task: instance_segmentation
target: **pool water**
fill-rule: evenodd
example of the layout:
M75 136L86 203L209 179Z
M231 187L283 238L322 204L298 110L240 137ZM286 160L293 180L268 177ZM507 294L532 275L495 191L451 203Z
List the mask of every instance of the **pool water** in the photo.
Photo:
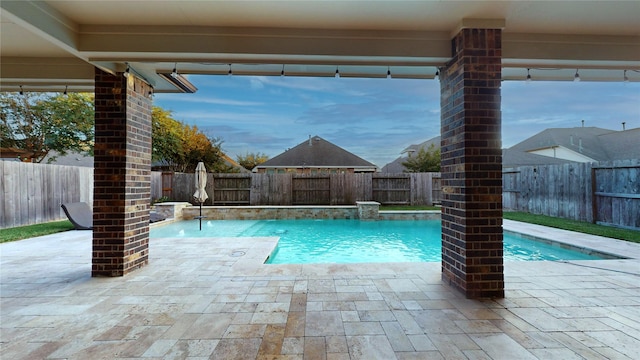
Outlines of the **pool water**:
M389 220L375 221L339 220L207 220L202 222L202 231L199 231L198 220L184 221L151 228L150 238L174 237L280 237L278 245L267 263L274 264L387 262L441 262L441 228L439 220ZM526 261L555 260L587 260L602 259L602 257L561 247L550 243L529 239L514 233L504 232L504 259Z

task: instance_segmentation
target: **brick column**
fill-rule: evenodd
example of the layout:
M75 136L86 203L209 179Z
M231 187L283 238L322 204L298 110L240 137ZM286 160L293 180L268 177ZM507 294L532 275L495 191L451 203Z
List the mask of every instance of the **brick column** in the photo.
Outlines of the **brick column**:
M453 58L441 71L441 120L442 226L442 278L470 298L504 297L502 207L501 104L501 29L463 29L452 41Z
M148 263L150 193L151 137L151 112L152 102L148 94L151 89L147 84L131 75L126 78L120 73L113 75L96 68L95 73L95 121L94 202L92 268L92 276L122 276Z

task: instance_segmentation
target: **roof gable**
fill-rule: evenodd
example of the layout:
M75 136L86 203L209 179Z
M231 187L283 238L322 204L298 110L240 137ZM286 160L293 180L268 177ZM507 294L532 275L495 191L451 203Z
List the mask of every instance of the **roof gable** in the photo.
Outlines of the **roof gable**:
M361 167L375 168L377 166L361 158L318 136L314 136L307 141L305 141L281 154L276 156L257 166L257 168L276 167L342 167L346 168Z

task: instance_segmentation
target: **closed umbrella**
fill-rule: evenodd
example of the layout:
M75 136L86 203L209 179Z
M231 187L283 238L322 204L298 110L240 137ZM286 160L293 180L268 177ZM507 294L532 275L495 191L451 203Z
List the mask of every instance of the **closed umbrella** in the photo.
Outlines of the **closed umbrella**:
M200 203L200 216L198 217L200 221L200 231L202 228L202 203L208 199L208 195L205 189L207 181L207 174L206 169L203 162L199 162L196 168L195 175L195 181L196 191L193 196L196 201Z

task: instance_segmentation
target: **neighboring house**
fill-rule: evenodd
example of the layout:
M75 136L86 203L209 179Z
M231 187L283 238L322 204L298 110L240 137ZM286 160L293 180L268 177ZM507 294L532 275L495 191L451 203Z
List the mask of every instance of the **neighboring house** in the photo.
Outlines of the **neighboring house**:
M404 173L407 169L401 164L408 160L408 158L419 152L421 148L427 150L433 145L435 150L440 149L441 143L441 136L437 136L419 144L413 144L401 151L401 156L396 159L392 162L385 165L381 170L382 173Z
M257 166L253 170L253 172L262 173L284 173L288 172L303 173L307 174L312 173L371 173L377 171L377 166L374 164L365 160L318 136L314 136L281 154L276 156Z
M503 154L503 166L536 165L572 162L598 162L619 160L636 159L640 158L640 128L619 131L593 127L577 127L573 128L549 128L505 150Z
M640 159L640 128L619 131L594 127L576 127L572 128L549 128L507 149L503 149L503 167L513 167L525 165L544 165L561 164L571 162L597 162L634 159ZM436 148L440 148L440 137L436 137L417 145L411 145L402 151L403 156L384 166L381 172L392 173L400 173L406 170L402 165L412 153L417 152L421 147L428 148L433 143Z

